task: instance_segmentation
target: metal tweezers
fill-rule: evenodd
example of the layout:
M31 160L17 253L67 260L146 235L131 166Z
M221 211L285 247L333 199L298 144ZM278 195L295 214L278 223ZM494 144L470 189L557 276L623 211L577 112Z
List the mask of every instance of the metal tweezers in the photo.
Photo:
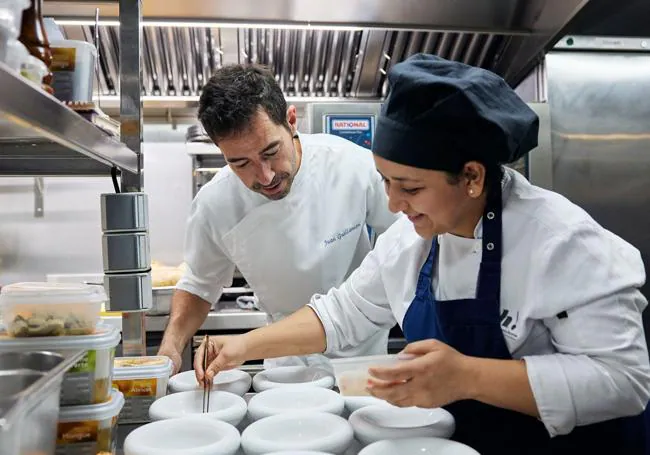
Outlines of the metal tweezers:
M211 384L208 385L204 377L203 391L202 412L207 414L209 411L209 406L210 398ZM204 342L203 365L204 376L208 367L209 336L205 334Z

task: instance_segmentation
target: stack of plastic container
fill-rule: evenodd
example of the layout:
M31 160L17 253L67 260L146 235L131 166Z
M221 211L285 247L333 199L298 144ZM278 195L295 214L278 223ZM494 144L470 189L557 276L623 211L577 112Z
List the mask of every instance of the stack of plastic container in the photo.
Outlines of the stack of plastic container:
M112 388L113 364L115 348L120 343L120 332L114 328L99 324L101 306L107 299L103 287L80 284L52 283L18 283L1 288L0 300L6 333L0 334L0 352L50 351L64 355L85 350L85 354L64 377L61 390L59 418L56 436L56 455L95 455L99 453L116 454L116 425L124 400L122 393Z

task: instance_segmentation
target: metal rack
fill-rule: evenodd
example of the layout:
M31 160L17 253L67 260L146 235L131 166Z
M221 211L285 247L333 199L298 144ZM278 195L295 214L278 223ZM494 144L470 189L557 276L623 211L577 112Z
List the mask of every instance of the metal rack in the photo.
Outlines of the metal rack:
M53 97L0 64L0 85L2 92L0 99L0 148L0 175L108 175L111 169L115 168L121 172L121 192L140 192L142 187L142 118L140 93L141 1L119 0L120 34L120 70L121 92L120 96L121 142L112 137ZM132 299L128 298L109 304L111 310L122 311L122 337L126 355L144 355L146 351L146 337L144 311L135 294ZM143 293L152 291L142 288Z

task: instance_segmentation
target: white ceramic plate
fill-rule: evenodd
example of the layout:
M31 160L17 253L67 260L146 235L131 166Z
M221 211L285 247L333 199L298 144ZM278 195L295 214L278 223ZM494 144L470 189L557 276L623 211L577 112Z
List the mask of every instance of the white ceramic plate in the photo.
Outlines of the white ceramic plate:
M377 441L389 439L397 439L419 437L430 437L449 438L455 430L455 420L449 412L441 408L431 409L415 408L417 407L402 408L390 405L372 405L357 410L349 417L349 422L354 430L355 436L362 444L370 444Z
M341 415L344 407L344 401L342 396L332 390L317 387L303 386L297 386L293 387L283 387L266 390L257 394L251 398L248 404L248 416L251 421L255 421L267 417L288 412L302 411L317 412L327 412L336 415Z
M480 455L477 451L465 445L457 442L439 438L407 438L409 439L391 440L383 440L369 445L360 451L358 455L463 455Z
M210 391L209 413L202 413L203 390L195 391L181 392L168 395L157 400L150 406L149 415L152 420L161 420L187 416L192 416L223 421L235 426L239 424L246 414L247 408L246 402L242 397L228 392L218 391Z
M369 396L344 396L345 403L345 407L349 413L353 413L357 410L367 406L376 405L389 405L389 403L385 401L375 397Z
M240 444L240 436L237 430L231 425L221 421L191 417L177 418L150 423L137 428L128 435L124 443L124 455L168 455L173 452L186 455L233 455L238 451Z
M276 415L259 420L251 424L242 434L242 447L247 455L261 455L279 451L295 450L302 450L321 451L334 454L343 454L353 440L353 430L346 420L341 417L329 413L319 412L294 412Z
M250 374L241 370L234 369L219 372L213 379L212 390L219 390L233 393L242 396L250 390L252 379ZM189 370L170 377L168 386L171 393L175 393L196 390L200 390L201 386L197 382L194 370Z
M268 369L261 372L255 375L252 382L253 388L256 392L261 392L273 388L301 385L320 387L330 389L333 387L335 381L333 375L324 369L316 367L298 366L287 366Z

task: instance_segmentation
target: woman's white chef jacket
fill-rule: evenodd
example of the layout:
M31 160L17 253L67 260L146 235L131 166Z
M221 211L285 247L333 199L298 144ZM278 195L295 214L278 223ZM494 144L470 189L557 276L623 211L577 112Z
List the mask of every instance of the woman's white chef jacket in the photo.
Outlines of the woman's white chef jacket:
M322 134L301 134L302 162L289 194L282 200L272 201L248 189L228 166L224 168L200 190L193 202L186 230L185 257L187 272L176 286L213 303L218 301L224 287L231 285L235 266L239 269L260 300L260 305L275 321L307 304L313 294L326 292L332 287L340 285L361 262L371 248L366 224L379 233L383 232L398 218L388 210L386 194L380 176L376 170L370 151L339 137ZM382 329L354 347L348 355L366 355L386 353L388 332ZM266 365L304 363L304 359L285 359L281 362L271 362ZM322 363L325 359L321 356L311 356L306 363Z
M641 315L648 302L638 289L645 281L644 267L638 250L600 226L583 210L558 194L533 186L517 172L507 169L503 183L503 249L501 291L501 314L503 335L513 358L525 359L530 383L542 420L551 436L570 432L575 426L642 412L650 396L650 369ZM377 330L402 321L415 293L418 274L432 244L417 235L411 223L404 216L379 238L375 247L362 264L341 287L314 297L310 304L322 321L327 335L327 354L336 354L360 343ZM446 234L438 236L440 246L433 286L436 299L443 300L474 298L481 255L481 225L479 221L473 240Z

